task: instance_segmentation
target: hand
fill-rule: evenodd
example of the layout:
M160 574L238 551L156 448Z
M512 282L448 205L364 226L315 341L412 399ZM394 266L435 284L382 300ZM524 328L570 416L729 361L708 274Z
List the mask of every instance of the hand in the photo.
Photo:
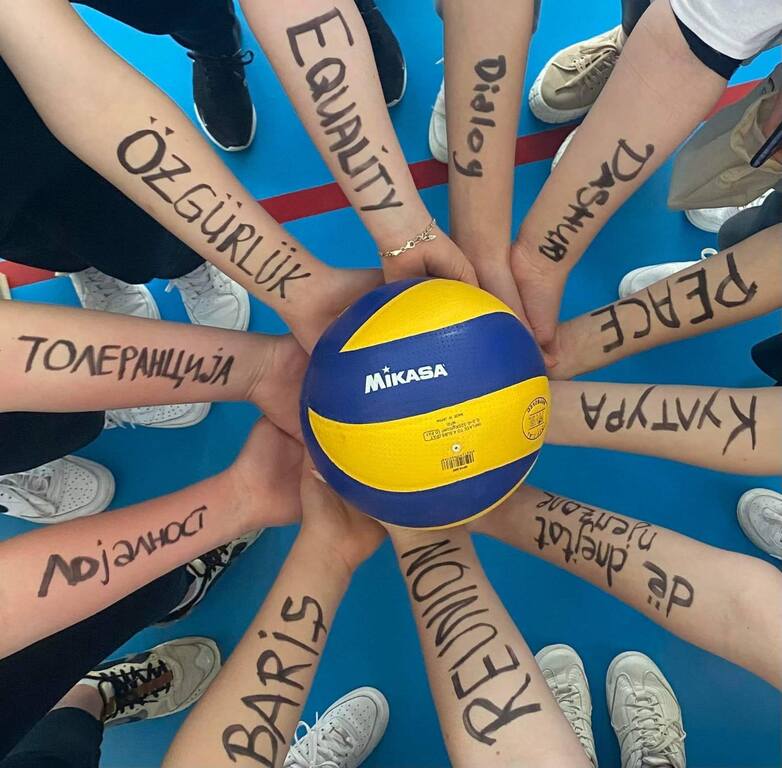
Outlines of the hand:
M247 531L272 526L282 526L299 522L301 515L299 484L304 449L297 441L276 427L270 420L262 418L255 425L239 455L232 466L227 470L236 503L241 515L245 518Z
M452 279L477 285L478 281L473 267L463 253L439 227L435 226L432 233L436 235L434 240L419 243L412 249L400 255L383 259L383 268L386 281L390 282L407 278L431 276ZM404 243L400 242L395 247L400 247Z
M301 442L303 442L299 413L299 401L303 379L309 359L307 355L291 334L271 338L269 351L260 362L247 396L248 400L256 404L267 417L278 427Z
M316 479L311 466L308 461L301 478L301 500L303 512L302 531L300 535L308 538L321 551L326 548L345 564L350 574L375 552L385 538L386 532L380 524L349 505L336 494L324 481Z

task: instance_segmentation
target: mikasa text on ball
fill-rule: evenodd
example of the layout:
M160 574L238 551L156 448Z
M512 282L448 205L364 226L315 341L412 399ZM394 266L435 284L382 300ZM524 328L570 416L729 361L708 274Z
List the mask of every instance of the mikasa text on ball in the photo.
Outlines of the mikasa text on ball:
M510 309L493 295L465 283L440 279L419 279L387 284L367 294L342 314L324 333L313 352L302 391L301 418L306 442L318 470L338 492L364 512L382 521L406 527L435 528L460 524L487 512L511 494L522 482L534 464L546 432L550 396L543 360L535 341Z

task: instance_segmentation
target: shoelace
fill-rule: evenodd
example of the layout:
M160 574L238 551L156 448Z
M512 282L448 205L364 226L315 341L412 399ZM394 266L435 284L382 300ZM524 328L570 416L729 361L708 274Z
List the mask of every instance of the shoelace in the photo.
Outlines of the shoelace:
M574 685L566 684L568 685L557 686L554 690L554 696L561 709L570 723L579 740L588 740L588 730L589 722L576 700L579 694L578 690Z
M114 715L119 715L126 709L142 705L150 701L156 701L160 695L168 692L171 688L172 678L169 668L164 661L160 660L157 665L150 662L145 667L133 666L129 668L120 668L107 672L99 672L91 677L110 683L114 692L114 698L116 709ZM165 681L160 680L166 675ZM144 690L148 685L150 690Z
M583 55L574 60L577 73L560 87L558 91L583 83L588 88L592 88L596 85L600 85L603 81L603 73L614 66L620 54L620 50L617 43L607 41L594 46L587 46L582 49ZM555 66L564 71L568 70L555 62Z
M215 277L210 268L210 264L205 264L192 272L174 280L169 281L165 289L166 293L171 292L176 284L182 290L194 294L197 299L214 291L217 287Z
M289 761L292 757L294 762L289 768L343 768L343 761L351 755L355 748L352 736L344 729L333 723L327 731L321 732L319 725L319 716L317 713L312 727L303 721L298 724L296 731L296 743L291 745L288 756ZM301 728L305 729L304 735L298 739L298 733ZM307 747L306 751L302 751L305 743Z
M204 564L203 573L194 569L194 571L197 575L208 580L216 571L224 569L228 566L231 558L231 554L227 546L223 545L200 556L196 561Z
M653 694L646 692L636 696L634 702L628 703L628 707L634 711L626 733L631 734L635 745L631 753L637 761L630 764L641 768L677 768L670 759L676 756L675 748L681 746L685 736L678 723L664 718L657 697Z
M718 252L716 249L709 247L702 249L700 257L701 260L704 260L708 258L717 254Z
M232 78L244 79L244 68L254 61L254 53L249 50L243 51L241 50L234 54L230 55L215 56L188 51L187 56L203 66L206 81L208 85L219 86Z
M54 473L47 465L26 472L10 474L0 477L0 487L5 485L10 487L21 496L29 501L31 496L35 498L42 498L47 501L51 501L49 495L54 477ZM45 515L50 511L47 509L39 509L41 513Z

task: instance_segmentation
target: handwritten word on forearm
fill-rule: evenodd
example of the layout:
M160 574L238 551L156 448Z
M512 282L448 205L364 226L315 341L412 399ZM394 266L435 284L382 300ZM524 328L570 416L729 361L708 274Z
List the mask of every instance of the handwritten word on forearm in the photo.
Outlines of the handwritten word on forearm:
M620 138L611 160L602 162L599 176L578 189L574 201L568 204L569 212L562 216L562 220L556 227L548 231L544 240L538 247L540 253L556 263L561 261L568 255L568 247L571 243L569 236L579 233L584 226L584 219L594 219L593 206L603 207L610 199L612 190L618 182L627 183L633 181L641 172L655 150L654 144L647 144L642 154L633 150L625 139Z
M741 434L746 433L754 452L757 444L757 421L756 417L757 395L748 393L738 394L728 394L717 388L705 399L685 395L664 397L652 408L647 402L656 387L651 385L631 403L627 397L622 397L620 402L608 402L608 393L603 393L597 402L589 402L583 391L580 399L584 421L591 432L601 428L610 434L636 427L640 430L674 432L694 430L699 431L710 428L722 433L728 432L721 455L725 455Z
M287 746L287 737L278 727L277 722L284 707L299 708L303 703L295 699L304 691L304 685L296 679L297 675L310 668L321 653L316 646L323 646L328 631L321 606L316 599L306 595L296 598L287 597L281 608L279 616L286 628L286 632L261 629L257 632L261 647L255 666L256 677L261 687L259 692L241 697L242 704L256 714L261 723L250 730L238 722L225 727L222 734L222 745L227 756L234 762L241 756L267 768L275 768L280 748ZM289 653L292 647L304 652L314 660L310 663L292 664Z
M172 520L155 531L151 530L130 539L120 539L106 546L98 539L96 545L99 549L95 557L85 554L67 558L60 554L51 554L47 561L38 593L39 598L47 598L52 583L58 573L69 587L73 587L100 576L100 584L104 586L110 583L114 568L125 568L137 560L142 554L149 557L160 549L176 545L180 540L197 536L203 528L207 507L202 506L193 510L183 520Z
M37 336L19 336L18 340L31 345L25 364L25 373L43 370L53 372L82 373L92 376L109 376L119 381L135 381L139 378L164 378L174 382L173 389L177 389L186 381L194 383L227 385L235 359L233 355L223 356L221 347L211 356L188 354L185 350L172 348L139 347L127 345L84 345L65 338L53 339Z
M744 306L756 296L758 287L755 282L747 283L740 274L736 264L733 252L727 252L725 262L725 271L719 273L712 267L716 261L676 278L670 278L647 289L644 297L632 296L592 312L591 317L609 316L599 330L603 333L603 353L608 354L624 345L627 337L632 333L632 339L640 339L649 335L653 329L676 329L682 326L682 316L689 325L696 325L713 320L715 305L728 309ZM677 304L672 297L672 284L691 286L691 290Z
M467 681L461 676L466 673L465 663L497 638L499 632L488 616L490 609L482 606L477 584L471 583L469 577L470 566L464 563L461 547L452 544L448 538L431 544L420 546L401 554L400 562L408 565L405 574L414 603L422 610L421 618L434 643L439 658L455 659L449 668L454 693L460 702L468 700L463 711L463 725L469 735L482 744L491 745L497 741L493 736L513 721L542 709L538 702L519 704L532 680L527 672L520 687L505 703L498 704L485 696L478 695L485 684L505 674L516 672L521 666L516 654L508 644L488 649L481 659L483 676L474 681ZM498 664L490 651L503 654L502 662Z
M354 36L340 10L335 9L287 29L288 42L295 62L300 68L308 67L305 76L320 125L329 142L328 151L336 156L340 169L356 185L352 190L358 193L381 186L376 201L360 206L363 212L377 211L404 206L398 198L394 180L388 170L371 148L371 140L365 135L362 117L350 95L351 89L347 79L347 66L337 53L342 48L355 46ZM327 48L326 31L336 40L335 51L308 66L301 51L300 38L314 35L320 48ZM380 151L388 155L388 149L381 145Z
M493 118L486 116L495 112L495 104L490 95L498 95L501 89L499 83L505 76L507 72L506 57L501 55L494 59L485 59L478 62L475 67L475 71L480 81L474 86L473 90L476 94L471 100L470 105L474 113L470 120L472 127L467 136L467 145L473 156L465 166L458 161L456 150L452 152L454 166L459 173L468 177L482 177L484 173L483 165L478 156L484 147L485 139L484 129L496 127L496 122Z
M297 248L284 241L263 244L267 236L259 232L256 225L240 221L242 204L229 193L218 193L210 184L196 181L190 164L168 147L168 137L175 133L171 128L150 127L138 129L122 139L117 148L116 155L122 170L139 179L161 199L207 243L222 255L227 254L231 264L253 279L253 283L269 293L276 292L281 299L287 298L286 290L293 281L308 279L312 274L304 271L296 256ZM152 115L149 119L153 127L158 121Z

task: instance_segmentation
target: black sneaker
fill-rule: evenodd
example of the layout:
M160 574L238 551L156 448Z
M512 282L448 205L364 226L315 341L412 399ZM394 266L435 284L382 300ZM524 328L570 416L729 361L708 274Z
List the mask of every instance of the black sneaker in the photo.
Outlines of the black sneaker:
M159 622L154 626L166 626L183 618L193 610L203 599L215 583L232 563L237 558L250 546L254 543L265 529L251 532L224 545L208 552L187 564L186 569L195 582L181 603Z
M163 643L147 651L104 662L83 678L82 683L95 686L104 702L102 721L106 727L170 715L189 707L201 697L220 670L221 662L219 649L213 640L203 637L186 637Z
M246 149L252 143L256 130L256 113L249 91L244 70L253 60L254 54L250 51L240 51L233 55L213 56L190 51L186 54L193 60L193 91L196 116L207 136L221 149L232 152Z
M405 93L407 82L407 69L405 59L398 40L379 10L376 6L374 0L354 0L363 18L368 32L382 87L385 100L388 107L393 107L401 101Z

